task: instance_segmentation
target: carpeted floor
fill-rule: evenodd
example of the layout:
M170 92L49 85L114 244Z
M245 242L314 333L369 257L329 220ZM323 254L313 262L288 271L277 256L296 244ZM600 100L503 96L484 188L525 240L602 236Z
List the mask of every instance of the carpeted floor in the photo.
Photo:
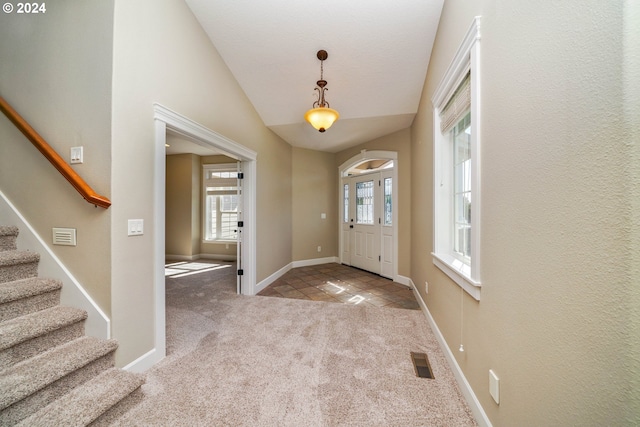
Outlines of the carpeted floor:
M187 275L175 274L167 280L167 358L148 371L143 400L119 419L114 425L125 426L476 426L423 314L419 311L290 299L240 296L235 294L235 269L223 263L216 269ZM410 356L411 351L427 353L436 379L416 378Z

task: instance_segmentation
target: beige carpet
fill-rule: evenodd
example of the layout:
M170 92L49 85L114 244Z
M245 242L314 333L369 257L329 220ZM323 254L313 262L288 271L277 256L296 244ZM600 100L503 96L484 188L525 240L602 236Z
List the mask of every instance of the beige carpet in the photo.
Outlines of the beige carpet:
M137 426L472 426L476 425L458 390L452 375L421 311L357 306L333 303L276 298L239 296L235 294L234 266L176 279L167 279L167 329L168 357L148 372L142 401L119 419L114 425ZM436 379L416 378L410 356L411 351L427 353Z

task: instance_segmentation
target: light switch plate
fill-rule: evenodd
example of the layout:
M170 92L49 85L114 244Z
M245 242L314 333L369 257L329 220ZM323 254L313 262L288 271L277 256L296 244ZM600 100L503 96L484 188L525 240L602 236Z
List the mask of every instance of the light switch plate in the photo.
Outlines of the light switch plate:
M70 163L73 164L82 164L83 162L83 147L81 146L79 147L71 147L70 152Z
M129 219L128 222L128 236L134 236L143 235L144 229L144 224L143 219Z

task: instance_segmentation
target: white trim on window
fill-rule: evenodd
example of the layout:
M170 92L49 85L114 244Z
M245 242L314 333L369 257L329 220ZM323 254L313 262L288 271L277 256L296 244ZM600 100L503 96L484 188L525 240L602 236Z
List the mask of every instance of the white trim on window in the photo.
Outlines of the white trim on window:
M206 164L202 165L202 228L201 242L205 244L237 244L237 238L227 238L219 237L218 233L223 234L220 221L216 221L217 228L216 233L210 231L211 225L209 207L207 200L208 196L222 196L227 195L234 196L238 194L237 163L228 163L224 164ZM234 177L224 178L209 178L209 172L228 172ZM221 221L224 214L219 207L221 200L217 197L216 204L217 218ZM211 187L220 189L217 190L206 190ZM208 238L208 236L215 234L216 238Z
M480 225L481 204L480 189L481 166L480 157L480 51L480 17L475 17L473 22L447 71L434 93L432 100L434 108L434 225L434 242L433 263L474 298L479 301L481 284L480 277L480 238L481 234ZM443 135L440 126L440 114L465 78L470 72L471 118L471 187L473 204L471 218L471 261L467 265L453 255L453 244L452 225L453 211L452 200L453 182L451 168L453 163L451 145L448 134Z

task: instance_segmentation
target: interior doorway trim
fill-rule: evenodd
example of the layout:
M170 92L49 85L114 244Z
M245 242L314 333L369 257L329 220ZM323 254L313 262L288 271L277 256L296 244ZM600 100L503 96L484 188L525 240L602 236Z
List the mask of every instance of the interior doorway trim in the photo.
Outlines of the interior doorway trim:
M244 176L243 189L243 262L244 269L242 295L254 295L256 286L256 221L257 153L218 133L205 127L194 121L159 104L154 104L155 139L154 152L154 223L153 237L154 241L154 282L155 316L155 346L154 363L166 356L165 315L165 275L164 271L165 257L165 197L166 161L165 147L167 130L186 137L200 145L222 151L226 155L242 162Z
M342 262L343 240L342 226L343 218L342 214L343 206L342 199L343 195L342 188L342 178L346 177L349 169L357 165L366 161L380 159L393 160L394 164L392 172L392 220L394 229L393 242L393 280L398 282L398 236L399 232L398 225L398 212L399 208L398 201L398 153L394 151L376 150L370 150L363 149L360 153L350 158L339 166L338 192L339 196L338 202L340 207L339 211L340 217L338 222L339 244L340 262Z

